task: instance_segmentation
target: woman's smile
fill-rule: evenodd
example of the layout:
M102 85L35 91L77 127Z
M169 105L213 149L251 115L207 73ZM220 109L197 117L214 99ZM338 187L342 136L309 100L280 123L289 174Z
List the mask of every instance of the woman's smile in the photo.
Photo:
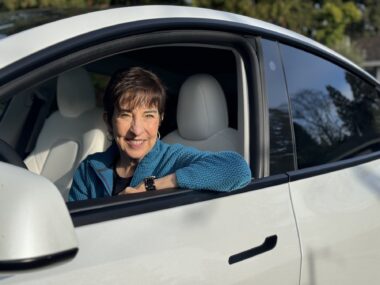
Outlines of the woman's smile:
M134 148L138 148L142 147L143 143L147 140L143 140L139 139L140 140L132 139L126 139L127 143L132 147Z

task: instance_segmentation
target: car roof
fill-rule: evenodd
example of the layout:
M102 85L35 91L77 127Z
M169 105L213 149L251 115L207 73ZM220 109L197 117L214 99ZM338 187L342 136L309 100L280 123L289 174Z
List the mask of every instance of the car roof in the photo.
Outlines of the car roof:
M244 25L286 37L313 47L326 53L340 60L361 72L364 72L361 68L339 54L319 43L299 34L281 27L263 21L248 17L231 13L202 8L180 6L158 5L137 6L108 9L75 16L38 26L7 37L0 40L0 68L5 67L32 54L59 43L69 39L101 29L127 23L150 20L178 18L224 21ZM372 79L376 81L372 76L367 73Z

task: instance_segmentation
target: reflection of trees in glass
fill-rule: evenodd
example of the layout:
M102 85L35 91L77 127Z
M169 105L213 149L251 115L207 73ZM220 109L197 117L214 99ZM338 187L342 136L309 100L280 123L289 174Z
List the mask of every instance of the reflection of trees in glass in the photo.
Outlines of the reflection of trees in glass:
M379 95L373 87L357 77L351 74L347 73L346 76L346 80L350 85L354 95L354 120L359 117L365 117L360 120L360 127L364 133L368 131L373 132L380 134L380 99Z
M327 92L305 89L292 96L292 106L299 162L300 166L303 167L327 161L332 161L351 149L360 147L367 139L375 136L380 133L380 98L373 87L354 75L347 73L345 75L347 86L351 88L352 94L352 98L350 98L341 91L330 85L325 86Z
M293 155L290 124L289 116L286 103L284 105L274 109L274 108L269 109L270 128L271 148L271 167L271 174L281 173L286 169L293 169Z
M373 130L375 114L379 107L379 99L375 92L374 88L360 79L350 73L346 73L346 79L351 88L353 96L352 100L347 99L340 91L331 86L327 86L326 88L346 129L350 130L351 136L362 136L367 132Z
M292 101L293 118L294 122L304 129L315 142L317 144L322 146L325 145L331 146L340 142L349 134L348 130L344 126L336 110L332 101L328 95L316 90L304 89L293 96Z
M330 160L329 153L335 146L340 144L350 134L343 124L335 107L331 99L328 94L317 90L313 90L305 89L292 96L292 107L294 128L296 140L298 164L300 168L311 166L326 162Z

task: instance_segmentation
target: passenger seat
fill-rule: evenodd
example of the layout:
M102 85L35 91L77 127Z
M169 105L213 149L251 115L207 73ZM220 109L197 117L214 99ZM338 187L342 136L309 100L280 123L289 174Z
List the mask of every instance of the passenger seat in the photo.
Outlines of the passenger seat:
M241 146L239 142L237 130L228 127L228 111L225 96L221 86L215 78L208 74L197 74L188 78L183 84L180 90L177 108L177 121L178 129L170 133L162 139L164 142L172 144L177 143L198 148L198 149L210 151L217 151L228 150L240 152Z

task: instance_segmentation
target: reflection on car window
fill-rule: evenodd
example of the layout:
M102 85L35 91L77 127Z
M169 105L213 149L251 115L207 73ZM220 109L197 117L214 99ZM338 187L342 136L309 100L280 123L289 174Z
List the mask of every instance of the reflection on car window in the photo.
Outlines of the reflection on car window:
M376 139L380 133L380 99L374 87L364 81L353 74L323 59L309 53L281 44L281 49L292 108L292 112L299 168L303 168L350 157L356 154L365 153L380 149L379 143Z
M268 100L270 128L270 174L272 175L288 171L294 169L293 152L293 148L291 134L291 125L289 115L289 105L287 96L284 76L280 58L279 50L277 42L263 39L261 42L262 46L264 74L265 78L265 92Z

